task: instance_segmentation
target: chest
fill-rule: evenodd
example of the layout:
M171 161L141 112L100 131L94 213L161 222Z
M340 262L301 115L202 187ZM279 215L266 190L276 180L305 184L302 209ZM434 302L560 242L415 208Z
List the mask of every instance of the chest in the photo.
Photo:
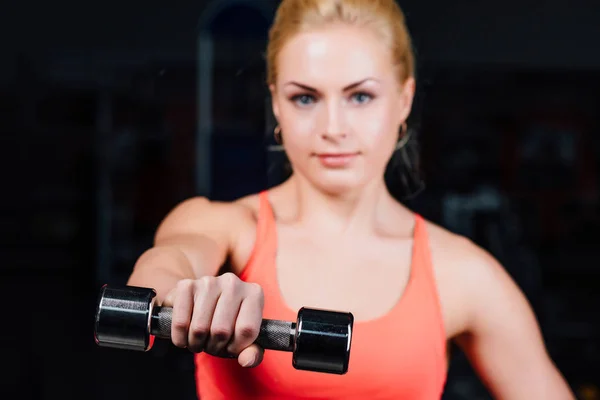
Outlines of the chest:
M412 263L413 240L378 238L346 239L304 235L283 226L279 231L275 259L275 272L282 300L290 309L298 309L303 306L353 312L356 321L362 321L376 319L386 314L398 303L409 281Z

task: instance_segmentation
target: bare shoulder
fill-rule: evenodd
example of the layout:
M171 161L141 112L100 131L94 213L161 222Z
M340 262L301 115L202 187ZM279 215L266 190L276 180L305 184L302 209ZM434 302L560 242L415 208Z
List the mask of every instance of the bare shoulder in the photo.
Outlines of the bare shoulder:
M520 290L501 264L487 251L468 238L454 233L434 223L427 221L427 225L432 261L447 328L447 335L451 338L467 331L472 323L475 305L483 306L500 298L507 299L518 302L523 302L523 296Z
M209 240L217 245L220 254L226 254L230 266L235 272L241 270L249 258L254 246L256 226L259 206L258 195L249 195L230 202L212 201L205 197L194 197L183 201L173 208L162 221L155 235L155 245L178 243L198 243L202 240Z
M216 233L222 231L227 231L248 223L252 223L254 216L252 208L247 205L247 202L240 201L226 202L212 201L205 197L194 197L183 201L173 208L162 221L156 235L156 240L173 235Z
M434 264L444 269L448 269L457 275L468 274L491 273L500 266L491 254L468 238L452 232L434 223L428 221L426 222L431 252L438 261Z

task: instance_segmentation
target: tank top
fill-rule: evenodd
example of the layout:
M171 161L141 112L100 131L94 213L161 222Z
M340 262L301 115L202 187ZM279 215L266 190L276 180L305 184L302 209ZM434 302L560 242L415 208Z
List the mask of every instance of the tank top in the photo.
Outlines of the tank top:
M416 213L410 275L404 292L397 303L385 316L366 321L355 320L354 324L348 371L345 375L339 375L297 370L292 367L292 353L267 350L260 365L254 368L243 368L233 359L218 358L202 353L195 354L195 373L197 393L200 400L245 399L278 400L338 399L351 400L440 400L446 380L446 340L438 294L434 278L425 223L422 217ZM276 272L277 235L275 218L266 191L259 194L260 201L255 244L249 260L239 276L241 280L260 284L264 294L263 318L296 321L297 311L287 307L280 294Z

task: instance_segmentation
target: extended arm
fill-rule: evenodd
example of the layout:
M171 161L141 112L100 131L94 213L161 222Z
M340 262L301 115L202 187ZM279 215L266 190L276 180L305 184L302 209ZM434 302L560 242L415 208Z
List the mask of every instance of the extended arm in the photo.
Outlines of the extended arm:
M183 202L170 212L160 225L155 236L154 246L145 252L137 261L127 284L135 286L150 287L156 289L158 302L162 302L166 294L182 279L196 279L206 275L215 276L227 257L235 240L234 231L231 223L236 216L235 208L228 204L211 203L206 198L194 198Z

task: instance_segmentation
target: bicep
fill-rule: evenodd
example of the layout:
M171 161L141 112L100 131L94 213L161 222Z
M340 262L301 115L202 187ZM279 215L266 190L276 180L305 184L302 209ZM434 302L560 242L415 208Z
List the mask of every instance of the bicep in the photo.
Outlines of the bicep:
M477 258L478 265L473 267L475 278L467 291L469 295L468 330L457 339L457 344L464 350L474 369L488 388L497 399L522 399L543 398L548 400L557 399L565 400L573 398L564 380L547 353L539 326L530 304L518 287L498 262L481 250L476 250L479 254Z

